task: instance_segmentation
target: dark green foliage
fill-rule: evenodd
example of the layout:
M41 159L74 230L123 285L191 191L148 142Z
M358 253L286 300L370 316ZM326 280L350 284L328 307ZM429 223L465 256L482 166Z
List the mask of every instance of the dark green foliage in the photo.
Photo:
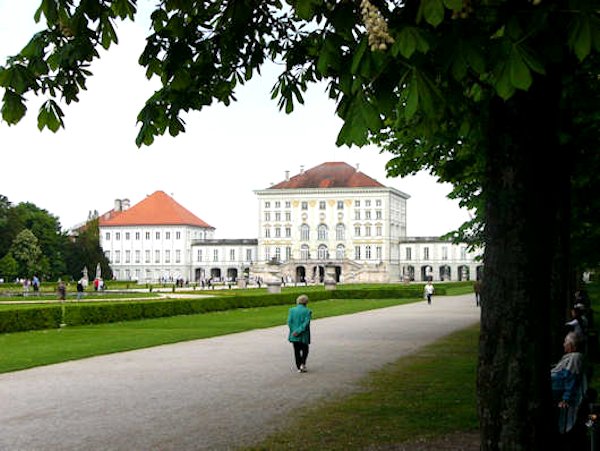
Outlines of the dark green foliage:
M12 310L0 310L0 332L18 332L22 331L55 328L59 327L61 323L61 316L62 314L60 306L45 306L36 308Z

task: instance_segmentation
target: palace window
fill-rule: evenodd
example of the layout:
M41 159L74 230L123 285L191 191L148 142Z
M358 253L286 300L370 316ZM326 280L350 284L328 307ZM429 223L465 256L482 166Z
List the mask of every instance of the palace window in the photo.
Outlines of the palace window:
M318 227L318 240L323 241L327 240L328 238L328 230L326 225L324 224L320 224Z
M310 254L308 245L302 245L301 248L301 259L303 260L307 260L310 258Z
M345 240L345 228L344 224L340 224L342 223L336 225L336 240L340 241Z
M301 240L304 241L308 241L310 238L310 229L308 225L306 224L302 224L301 227Z
M323 260L328 259L328 250L327 246L323 245L320 245L318 248L318 258L319 260Z

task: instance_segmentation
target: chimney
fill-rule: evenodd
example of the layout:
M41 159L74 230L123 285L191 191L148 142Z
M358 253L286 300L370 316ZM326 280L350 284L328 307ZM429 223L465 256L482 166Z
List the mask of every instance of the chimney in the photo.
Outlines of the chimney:
M115 212L119 212L122 211L122 201L119 199L115 199L114 204L114 210Z
M304 165L301 165L300 168L300 174L303 174L304 172Z
M289 181L289 178L290 172L291 171L287 170L285 172L285 181Z
M356 171L359 172L360 168L360 163L357 163L356 166Z
M130 200L128 199L122 199L121 202L122 211L125 211L129 209L130 205Z

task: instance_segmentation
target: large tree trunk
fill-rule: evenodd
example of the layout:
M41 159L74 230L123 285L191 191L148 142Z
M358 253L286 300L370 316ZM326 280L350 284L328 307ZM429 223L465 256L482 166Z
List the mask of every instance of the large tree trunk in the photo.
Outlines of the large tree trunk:
M508 103L497 99L491 101L488 133L486 181L483 188L486 199L486 227L485 272L483 286L478 387L482 449L539 450L551 449L553 427L549 375L550 359L551 289L554 245L556 236L557 192L563 189L556 177L561 174L561 157L556 152L559 146L557 135L557 115L560 90L557 81L548 75L534 84L528 93L517 93Z

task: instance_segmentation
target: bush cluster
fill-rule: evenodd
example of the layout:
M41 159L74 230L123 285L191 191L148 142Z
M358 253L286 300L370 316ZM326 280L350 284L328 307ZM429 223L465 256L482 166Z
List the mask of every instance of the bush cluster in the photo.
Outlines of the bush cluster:
M197 314L235 309L294 304L298 293L265 294L228 296L193 299L181 299L129 302L108 302L100 304L70 303L62 305L45 306L11 310L0 310L0 333L6 333L33 330L57 328L63 323L71 326L107 323L183 315ZM310 292L311 302L332 299L380 299L421 297L422 291L418 288L383 287L368 289L320 290ZM435 294L444 294L442 289L438 289Z

